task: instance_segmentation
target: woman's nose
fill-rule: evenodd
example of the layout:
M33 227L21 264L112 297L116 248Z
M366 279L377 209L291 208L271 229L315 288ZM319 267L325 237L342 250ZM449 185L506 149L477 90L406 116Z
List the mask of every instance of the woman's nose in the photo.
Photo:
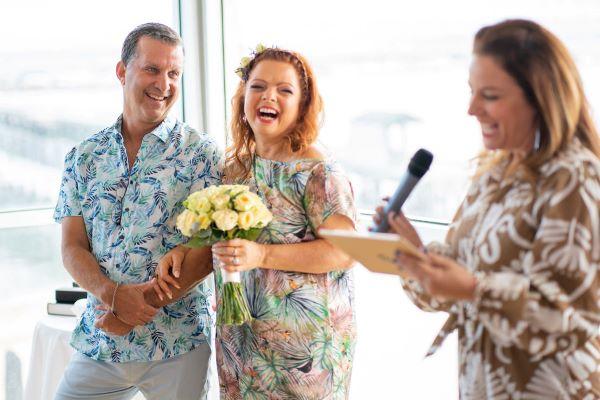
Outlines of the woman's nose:
M469 115L473 116L477 116L480 112L479 102L478 101L475 96L471 96L471 98L469 102L468 110L467 111Z
M264 91L262 96L262 100L269 101L276 101L276 91L272 89L268 89Z

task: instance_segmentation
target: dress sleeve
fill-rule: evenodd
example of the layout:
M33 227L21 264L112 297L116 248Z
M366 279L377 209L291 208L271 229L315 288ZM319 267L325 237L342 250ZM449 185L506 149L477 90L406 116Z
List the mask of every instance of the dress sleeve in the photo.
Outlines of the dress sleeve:
M400 278L403 289L411 301L422 310L430 312L443 311L449 312L450 309L455 302L437 299L429 295L422 287L418 281L410 279L406 279Z
M421 309L428 312L443 311L450 312L452 307L457 302L438 299L433 297L424 290L418 281L409 279L400 278L404 291L412 302ZM452 224L446 237L446 242L443 243L435 241L429 243L426 247L427 252L451 258L456 259L456 255L453 253L452 248L448 243L448 242L453 234ZM460 206L453 219L453 221L460 220L462 207Z
M569 171L566 167L559 171L559 175L538 197L533 211L539 210L539 223L531 249L524 251L520 256L522 273L513 271L483 273L478 276L479 281L474 305L480 321L498 343L516 346L538 357L582 345L591 338L598 335L600 318L598 269L600 260L600 183L598 169L588 165Z
M354 203L354 197L351 184L347 177L342 173L336 165L330 164L323 162L313 168L306 184L303 200L304 208L306 212L309 224L314 233L327 218L333 215L342 215L348 217L355 225L356 221L356 211Z
M57 203L55 208L53 217L56 222L61 223L64 217L73 216L81 216L82 212L81 201L78 189L77 174L77 163L76 148L73 148L65 157L63 174Z

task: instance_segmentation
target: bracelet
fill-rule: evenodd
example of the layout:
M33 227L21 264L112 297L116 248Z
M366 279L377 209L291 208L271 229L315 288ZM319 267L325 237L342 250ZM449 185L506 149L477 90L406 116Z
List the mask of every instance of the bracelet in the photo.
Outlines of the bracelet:
M112 309L110 312L113 316L115 318L122 323L127 325L132 326L130 325L119 317Z
M114 315L115 306L115 302L117 290L119 286L119 282L117 282L115 288L113 292L111 306L110 308Z

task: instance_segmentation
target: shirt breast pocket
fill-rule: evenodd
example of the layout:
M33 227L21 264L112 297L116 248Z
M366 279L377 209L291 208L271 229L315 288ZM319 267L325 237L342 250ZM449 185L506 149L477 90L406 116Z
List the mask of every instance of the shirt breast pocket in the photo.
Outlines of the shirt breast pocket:
M120 179L114 178L103 177L100 179L92 179L87 182L86 190L83 197L82 209L85 216L96 223L101 222L108 222L112 217L115 210L119 208L125 189L123 184Z
M145 178L152 182L154 186L153 194L154 200L162 208L167 212L172 212L182 202L187 198L192 182L192 178L190 168L171 164L166 166L159 171Z

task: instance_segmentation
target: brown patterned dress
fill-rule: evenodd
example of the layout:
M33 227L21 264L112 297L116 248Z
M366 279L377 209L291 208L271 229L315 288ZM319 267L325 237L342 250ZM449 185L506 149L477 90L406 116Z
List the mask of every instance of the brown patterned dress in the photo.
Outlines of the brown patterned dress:
M459 386L461 399L600 399L600 348L598 340L600 316L600 280L598 276L600 257L600 161L576 139L564 151L541 167L538 180L534 184L518 174L510 179L501 179L506 164L498 166L474 181L450 228L444 245L430 244L430 250L447 255L474 273L479 279L476 300L472 302L444 302L429 298L415 281L403 281L403 286L415 304L424 310L449 312L450 316L430 350L431 355L451 331L459 329Z

